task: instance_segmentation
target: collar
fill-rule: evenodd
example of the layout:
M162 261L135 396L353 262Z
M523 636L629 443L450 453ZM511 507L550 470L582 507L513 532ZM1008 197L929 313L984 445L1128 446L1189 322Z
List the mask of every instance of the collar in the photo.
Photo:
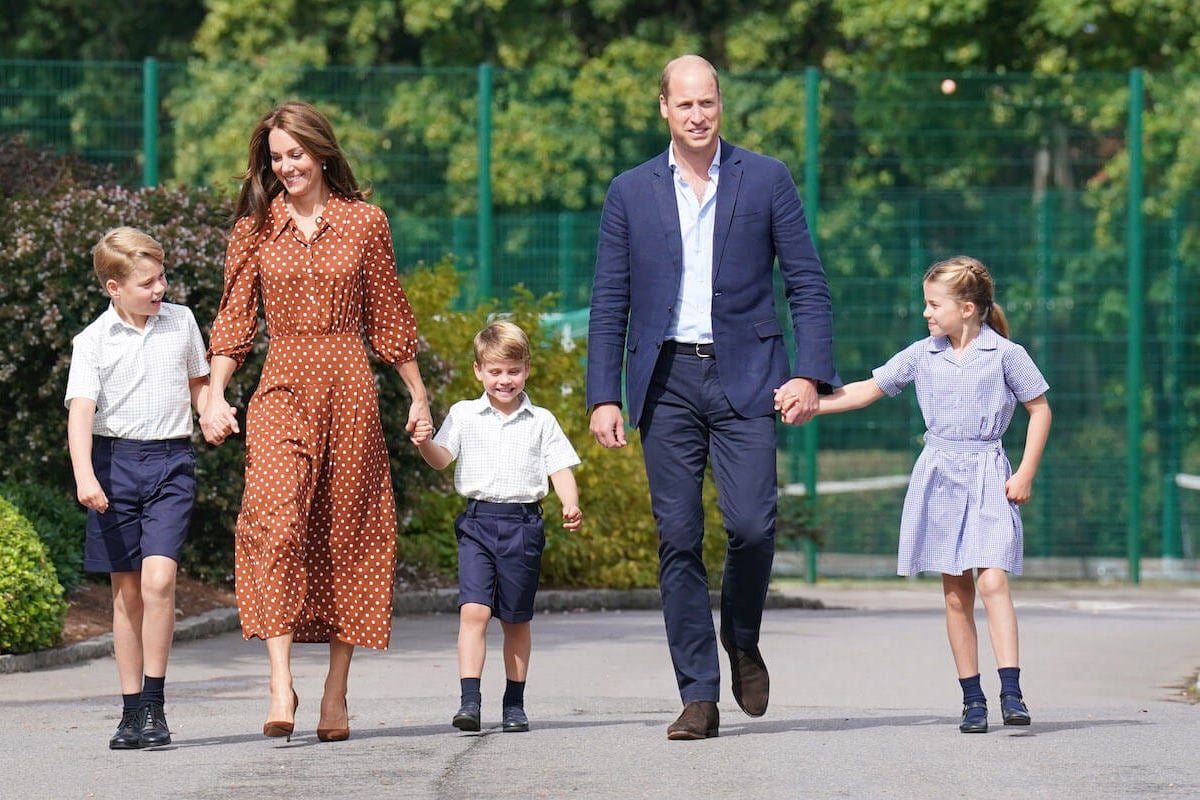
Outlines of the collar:
M708 169L708 175L718 174L721 162L721 144L719 141L719 145L714 154L713 159ZM678 163L674 153L674 143L670 142L668 148L668 164L673 174L678 172Z
M477 414L482 415L489 413L500 415L501 412L493 407L488 398L485 391L480 397L474 400L470 401L472 411ZM527 393L523 391L520 396L521 400L520 404L515 412L507 417L507 419L512 419L524 413L532 414L533 405Z
M106 310L101 314L101 320L106 330L110 332L118 328L127 330L136 333L140 335L149 332L155 325L157 321L158 315L148 316L145 329L139 329L124 320L116 310L114 305L110 299L110 304Z
M996 350L999 346L1002 337L986 323L982 323L980 332L974 340L968 345L968 349L989 350ZM930 336L928 350L932 352L941 352L951 348L948 336Z
M272 199L269 209L268 225L270 229L269 238L277 239L290 225L294 224L285 201L286 192L281 191ZM353 202L335 192L331 191L326 207L321 217L323 226L337 232L346 205Z

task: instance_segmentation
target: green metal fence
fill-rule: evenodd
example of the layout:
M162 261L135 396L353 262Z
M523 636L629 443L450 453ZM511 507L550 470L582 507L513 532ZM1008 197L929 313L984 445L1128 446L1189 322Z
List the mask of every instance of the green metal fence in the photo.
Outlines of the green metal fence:
M963 251L991 266L1016 339L1027 346L1048 377L1055 422L1032 504L1025 510L1027 559L1062 571L1093 575L1106 568L1137 581L1148 558L1149 574L1196 574L1200 495L1186 474L1200 474L1200 297L1196 184L1200 138L1193 122L1200 108L1200 76L1097 74L1063 76L903 74L843 75L808 71L723 76L724 133L730 140L778 157L792 168L818 240L834 296L839 371L854 380L923 333L920 276L931 261ZM288 69L205 65L0 61L0 136L16 135L112 164L129 184L190 183L232 189L250 125L273 102L299 96L330 112L360 176L370 180L390 217L402 265L453 255L466 276L468 299L504 295L518 282L538 293L557 292L566 312L586 310L600 203L611 176L663 150L667 140L656 102L656 75L621 72L589 74L558 70L362 68ZM906 474L923 430L914 398L907 396L784 434L781 461L787 483L817 495L816 520L825 533L823 553L894 554L903 488L868 489L864 479ZM1014 462L1020 455L1025 423L1020 413L1005 441ZM821 491L831 481L852 481L849 492Z

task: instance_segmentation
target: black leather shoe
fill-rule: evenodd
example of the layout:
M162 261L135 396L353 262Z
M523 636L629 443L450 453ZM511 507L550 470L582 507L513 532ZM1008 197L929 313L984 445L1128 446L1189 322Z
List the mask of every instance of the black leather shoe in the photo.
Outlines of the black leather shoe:
M463 731L479 731L481 728L481 713L480 704L471 702L464 702L453 718L452 725L456 728Z
M1031 717L1022 697L1018 695L1008 694L1001 696L1001 708L1004 725L1028 726L1031 722Z
M740 649L722 632L720 640L730 659L733 696L739 707L748 715L754 717L762 716L766 712L769 698L769 675L761 654L757 646L747 650Z
M667 737L671 740L695 740L717 737L719 732L719 714L716 703L712 701L694 701L686 704L679 718L668 727Z
M502 732L524 732L529 730L529 722L523 707L517 706L508 706L503 709L502 724Z
M140 711L124 711L116 732L109 742L110 749L118 750L131 749L138 749L143 746L140 739L141 717Z
M149 703L142 707L142 720L140 728L140 747L150 747L166 745L171 743L170 731L165 716L163 704L157 703Z
M987 705L985 701L972 701L963 705L961 722L959 728L961 733L986 733L988 729L987 710Z

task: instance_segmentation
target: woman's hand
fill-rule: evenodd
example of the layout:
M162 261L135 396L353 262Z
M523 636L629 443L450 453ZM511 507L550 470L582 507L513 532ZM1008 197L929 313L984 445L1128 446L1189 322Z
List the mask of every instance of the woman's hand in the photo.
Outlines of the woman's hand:
M220 445L230 435L239 431L235 410L226 402L223 395L214 391L210 391L207 403L200 417L200 425L206 441L213 445Z

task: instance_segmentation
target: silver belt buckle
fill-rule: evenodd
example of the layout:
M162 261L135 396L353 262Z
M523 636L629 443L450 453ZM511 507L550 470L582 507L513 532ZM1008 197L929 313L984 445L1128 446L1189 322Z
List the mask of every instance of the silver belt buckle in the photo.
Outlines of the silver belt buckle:
M711 358L715 357L712 355L707 355L701 351L703 347L710 347L713 345L710 343L695 343L695 352L696 356L703 359Z

